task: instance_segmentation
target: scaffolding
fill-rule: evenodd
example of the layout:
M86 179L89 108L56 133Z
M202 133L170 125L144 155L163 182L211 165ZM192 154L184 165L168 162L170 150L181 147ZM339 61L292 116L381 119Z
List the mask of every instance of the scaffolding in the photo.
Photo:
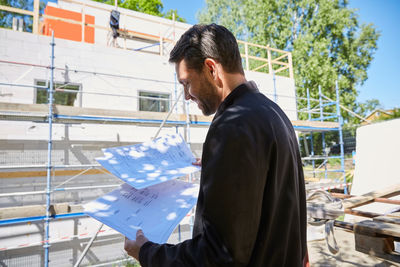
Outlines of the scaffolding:
M78 92L55 86L54 77L54 71L69 71L99 77L109 77L115 79L146 80L146 78L80 69L71 69L56 67L54 63L54 55L55 43L53 34L51 42L51 65L35 64L5 60L0 60L0 64L4 64L49 70L50 74L49 84L44 86L14 83L0 82L0 85L23 88L28 87L48 91L48 105L40 104L0 103L0 120L15 121L31 121L48 124L47 153L47 164L42 164L19 166L0 166L0 171L33 169L46 170L46 177L45 190L38 190L22 192L1 193L0 197L17 197L31 195L44 195L46 199L45 205L25 208L21 207L13 207L16 213L25 213L24 217L0 219L0 226L14 225L31 222L43 222L45 235L42 241L22 246L20 248L42 245L44 250L44 265L48 267L50 245L81 236L95 237L99 233L108 232L100 227L91 233L71 235L53 242L49 233L50 222L65 219L86 217L80 204L52 202L52 194L59 192L72 192L99 189L109 190L118 187L120 183L66 187L67 183L86 174L103 175L111 176L98 164L54 164L52 152L54 148L53 132L53 123L64 124L93 124L134 125L158 127L155 137L163 127L184 128L185 140L191 145L191 128L206 128L211 124L211 119L203 116L190 114L190 107L188 101L181 100L183 89L179 90L175 73L173 82L156 79L147 79L147 81L162 83L173 88L169 101L170 107L168 113L147 113L136 111L103 110L87 108L53 105L53 94L58 92L71 93ZM341 172L345 183L344 159L342 133L342 126L343 122L340 115L339 92L336 84L336 102L319 92L319 99L311 99L308 93L307 98L295 97L294 101L304 100L308 102L308 108L303 110L291 110L297 112L306 112L309 116L307 121L293 120L292 123L295 130L309 134L313 143L313 132L321 132L323 136L323 146L325 151L325 132L337 130L340 134L340 156L336 157L328 156L326 152L321 156L314 155L314 149L312 144L310 157L302 158L306 162L312 162L312 171L313 175L321 171L315 166L315 162L322 159L324 168L325 177L331 172ZM276 75L280 73L293 80L293 72L290 52L283 51L269 47L238 41L241 48L245 69L249 71L263 71L271 75L273 79L273 93L266 95L276 102L282 98L293 99L293 97L277 93ZM147 46L130 50L143 51L149 48L159 46L159 56L165 55L166 43L173 43L175 39L175 29L172 33L162 34L158 36L146 37L154 43ZM78 91L79 97L96 95L134 99L161 100L158 98L108 93ZM38 8L31 13L8 7L0 6L0 10L35 16L33 33L39 33L39 14ZM327 163L329 158L340 158L342 167L338 170L328 170ZM121 38L125 39L145 38L142 34L126 30L121 30ZM109 31L109 28L80 21L67 21L73 24L77 24ZM66 174L67 179L54 185L55 172L59 170ZM336 106L336 114L330 114L323 109L329 106ZM266 53L267 59L252 54L260 49ZM311 108L311 101L319 103L319 111L315 107ZM181 226L178 225L178 240L182 240L181 231ZM20 249L16 247L0 248L0 252L12 248ZM179 114L178 105L179 103L184 114ZM81 254L80 261L85 255L87 249ZM193 182L193 177L188 177L189 181ZM34 0L36 6L39 0ZM122 48L129 50L126 45ZM312 116L319 113L319 117ZM190 227L193 221L191 216ZM45 214L41 214L44 208ZM73 263L80 265L78 261Z
M313 122L317 121L322 123L326 121L335 122L337 126L327 129L322 127L311 129L301 129L301 132L303 132L304 136L299 138L299 145L301 145L304 140L304 144L303 146L307 156L302 158L306 168L310 162L312 166L312 170L305 170L306 177L310 172L315 179L318 173L322 173L327 180L329 173L338 173L342 176L332 179L336 182L343 182L344 193L347 194L348 192L346 177L345 164L344 146L342 130L343 128L343 119L341 115L341 107L340 103L338 83L336 81L335 86L336 101L335 101L323 94L322 91L321 86L318 87L318 99L311 99L309 89L307 88L306 108L300 110L299 112L306 113L309 122ZM329 148L327 147L325 133L332 131L336 131L338 134L338 142L340 150L339 155L335 156L329 156ZM321 133L322 151L322 155L315 155L315 146L314 133ZM340 159L340 167L332 169L328 168L329 159ZM327 107L332 107L331 110L326 110ZM320 162L318 166L316 166L316 161ZM311 141L309 146L307 140ZM315 103L312 108L312 101Z

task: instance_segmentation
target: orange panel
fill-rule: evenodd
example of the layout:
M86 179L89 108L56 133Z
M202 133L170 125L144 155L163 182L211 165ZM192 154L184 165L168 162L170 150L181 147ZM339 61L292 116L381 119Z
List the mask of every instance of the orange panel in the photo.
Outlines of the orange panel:
M75 41L82 41L82 28L80 24L71 23L54 19L44 18L44 27L43 34L50 36L53 29L54 31L54 37L59 38ZM50 16L66 19L73 20L80 23L82 20L82 14L80 13L62 9L49 6L46 6L44 13ZM85 26L85 42L90 43L94 43L94 28L92 27ZM95 20L94 16L89 15L85 15L85 22L90 24L94 24Z

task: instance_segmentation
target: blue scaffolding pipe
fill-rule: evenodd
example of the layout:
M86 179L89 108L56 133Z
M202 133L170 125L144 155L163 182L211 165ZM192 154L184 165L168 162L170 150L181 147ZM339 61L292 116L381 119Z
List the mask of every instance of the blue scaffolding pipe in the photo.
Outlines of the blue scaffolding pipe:
M0 220L0 226L11 225L13 224L26 223L38 221L46 221L47 219L51 220L64 219L82 217L88 216L84 213L70 213L68 214L62 214L50 216L41 216L27 217L8 219L4 220ZM43 241L46 242L47 239Z
M51 60L50 85L48 89L49 91L48 99L49 107L49 112L48 119L49 127L48 150L47 174L46 200L46 206L45 227L45 238L43 247L45 248L44 263L45 267L48 267L49 261L49 249L50 245L48 241L49 239L49 231L50 209L51 187L51 181L52 159L52 132L53 110L53 97L54 75L54 45L55 47L54 38L54 31L52 31L51 52Z
M314 156L313 139L313 133L311 130L310 134L310 138L311 154L310 154L312 158ZM307 109L310 110L311 110L310 97L309 88L307 88ZM312 160L313 172L313 176L315 179L315 160ZM308 113L308 119L311 120L311 113Z
M323 112L322 95L321 87L319 84L318 88L319 92L319 97L320 105L319 103L320 109L320 120L323 121ZM321 133L322 137L322 147L323 151L322 151L324 156L327 156L326 151L325 134L324 132ZM325 179L327 179L327 173L328 175L327 168L327 160L325 160L324 163L325 175Z
M335 105L337 104L334 102L330 102L325 104L320 104L320 106L325 107ZM321 96L320 99L321 97L321 102L322 102L322 92L320 96Z
M151 45L150 45L140 48L136 49L132 49L130 50L136 51L140 51L144 49L149 48L156 46L159 46L161 44L159 42Z
M343 178L345 185L346 183L346 179L344 161L344 146L342 130L343 123L343 119L341 115L340 108L340 103L339 92L338 81L336 81L336 104L337 114L339 121L339 142L340 146L341 166L341 170L343 174ZM347 186L344 186L344 194L348 194Z
M106 117L84 116L72 116L68 115L54 114L53 118L59 119L82 120L92 121L117 122L121 122L142 123L147 123L158 124L162 123L162 120L150 119L143 119L121 118L112 118ZM174 121L168 120L164 123L169 124L185 125L188 124L184 121ZM190 121L190 124L208 126L212 123L208 122L194 121Z

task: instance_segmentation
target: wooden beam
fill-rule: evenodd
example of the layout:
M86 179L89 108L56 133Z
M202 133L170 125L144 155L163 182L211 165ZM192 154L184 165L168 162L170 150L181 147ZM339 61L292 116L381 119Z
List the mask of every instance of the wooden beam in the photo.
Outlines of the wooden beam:
M7 12L11 12L25 15L34 16L34 12L26 10L16 8L2 5L0 5L0 10L7 11Z
M33 14L33 28L32 30L33 34L39 34L39 8L40 0L34 0L33 7L34 7Z
M316 127L321 128L338 128L339 124L338 122L325 122L317 121L299 120L298 120L291 121L292 125L295 126Z
M344 200L343 203L345 209L350 209L354 208L370 203L374 202L375 197L376 198L387 197L400 194L400 184L397 184L380 190L376 190L363 195Z
M45 171L14 171L0 172L0 179L3 178L12 178L33 177L44 177L47 175L47 171L43 170ZM54 172L54 176L73 176L78 174L83 173L80 175L87 175L104 174L104 172L110 173L105 169L99 170L100 169L95 169L87 170L86 172L82 173L84 170L82 169L76 169L74 170L55 170ZM42 168L45 169L45 167Z
M32 205L28 206L22 206L14 207L0 208L0 218L1 220L5 219L20 218L28 217L45 216L46 214L46 205ZM58 203L50 206L50 212L52 216L56 215L57 214L66 214L71 212L71 209L68 203Z
M95 117L118 118L132 118L136 119L159 120L163 120L167 113L163 112L132 111L120 110L111 110L92 108L84 108L59 105L54 105L54 114L73 116L91 116ZM11 112L16 112L16 116L21 116L21 113L42 116L45 118L48 107L46 104L27 104L5 103L0 103L0 111ZM213 117L207 116L190 114L189 119L193 122L203 122L210 123ZM169 120L181 122L186 122L186 114L171 114Z
M388 215L375 217L372 219L375 221L390 223L396 224L400 225L400 216L398 217L392 216L391 217L389 213Z
M287 54L284 54L272 60L273 64L275 61L279 62L279 60L284 58L287 57Z
M252 71L256 71L262 68L267 66L269 63L268 62L264 64L260 66L259 66L252 70Z
M293 64L292 57L292 53L288 53L288 57L289 71L289 77L293 79L294 79Z
M287 65L283 67L282 67L275 71L275 73L278 73L284 70L289 68L289 66Z
M354 233L359 233L364 235L373 236L380 235L396 237L400 238L400 225L380 221L366 220L354 224Z

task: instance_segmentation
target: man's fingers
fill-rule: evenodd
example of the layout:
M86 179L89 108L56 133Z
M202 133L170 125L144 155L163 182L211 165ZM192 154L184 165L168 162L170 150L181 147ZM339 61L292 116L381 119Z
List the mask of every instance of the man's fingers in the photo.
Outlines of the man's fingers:
M143 231L140 229L138 230L137 231L136 236L136 240L139 240L137 239L144 236L144 235Z
M196 161L192 163L193 165L197 166L201 166L201 159L200 158L196 158Z

